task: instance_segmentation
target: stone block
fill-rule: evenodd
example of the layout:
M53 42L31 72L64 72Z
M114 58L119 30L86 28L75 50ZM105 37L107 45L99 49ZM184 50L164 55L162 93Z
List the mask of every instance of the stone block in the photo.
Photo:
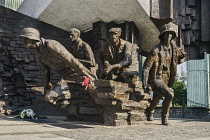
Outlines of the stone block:
M6 72L0 75L3 77L11 77L12 75L12 73L6 73Z
M110 87L111 86L109 81L107 80L97 80L96 79L95 84L98 88L106 87Z
M178 14L181 16L185 16L186 15L185 11L186 12L185 8L186 6L185 0L180 0L178 1L179 3L178 9L179 7L178 12Z
M187 7L186 10L186 14L189 15L194 15L195 17L195 12L193 8L191 8Z
M23 61L23 58L20 58L18 57L14 59L17 61Z
M14 51L16 49L13 47L8 47L9 52L10 51Z
M190 45L191 43L190 39L190 35L189 32L185 32L184 39L184 45Z
M96 92L102 92L100 93L104 92L107 92L112 93L112 88L108 87L97 87Z
M191 35L193 36L190 36L190 42L195 42L196 39L195 36Z
M186 25L191 25L191 17L189 16L187 16L183 18L183 23Z
M192 30L199 30L200 29L200 25L198 21L193 21L192 24Z
M18 53L18 57L22 58L24 55L22 53Z
M115 98L119 99L120 100L128 100L130 96L130 93L128 92L126 93L117 93L115 94Z
M103 99L93 98L96 104L103 105L107 105L105 106L111 105L109 106L116 105L117 105L117 101L115 101L108 99Z
M131 125L138 125L138 126L146 124L145 123L145 121L132 121L128 124Z
M146 119L146 113L145 115L144 110L133 110L129 112L128 111L129 117L130 122L143 121L147 120Z
M23 54L29 56L30 54L30 52L26 51L24 51Z
M74 115L78 115L77 111L77 107L75 106L71 106L70 108L69 106L68 113L69 114Z
M107 92L97 92L96 95L97 93L97 98L102 99L114 99L115 97L113 93Z
M101 114L101 112L98 112L100 111L96 108L82 107L80 107L79 110L79 114Z
M128 85L124 83L112 83L112 92L115 93L122 94L128 91L129 91Z
M30 89L40 92L44 92L44 87L33 87Z
M103 116L104 120L104 124L108 126L114 126L114 122L115 118L116 108L115 108L111 106L105 106L104 109Z
M24 93L25 91L26 90L22 88L18 88L16 89L17 93Z
M149 105L149 102L147 100L143 100L139 102L138 102L131 100L124 100L126 101L122 101L122 109L125 110L133 110L138 109L138 110L142 109L146 109Z
M96 94L98 99L113 99L128 100L129 98L129 94L131 93L118 93L114 94L109 92L97 92Z
M32 102L30 101L26 101L22 102L22 105L27 106L33 105L32 104Z
M128 113L126 112L122 113L116 113L114 114L114 118L117 120L127 120L128 118Z
M187 5L190 6L194 6L192 7L196 6L196 1L198 0L187 0Z
M113 125L114 126L127 126L128 124L127 120L114 120Z
M30 59L25 59L24 61L27 63L31 62L30 61Z
M9 40L3 40L2 44L6 46L9 46L10 44Z
M17 45L15 41L10 41L10 45L11 47L15 47Z
M39 70L40 67L38 66L34 66L28 65L23 68L26 70Z

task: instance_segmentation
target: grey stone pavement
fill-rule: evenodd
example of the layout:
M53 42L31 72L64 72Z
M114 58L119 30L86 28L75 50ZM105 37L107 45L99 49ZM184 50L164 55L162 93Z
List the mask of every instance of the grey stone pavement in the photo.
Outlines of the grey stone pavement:
M47 119L31 120L23 120L17 119L11 116L4 116L0 118L0 140L194 140L210 140L210 119L190 119L174 118L170 118L171 126L166 126L160 125L161 121L160 118L156 118L156 120L152 122L144 121L141 125L131 126L120 126L116 127L110 126L105 126L99 123L85 122L72 122L65 121L65 117L57 116L47 116Z

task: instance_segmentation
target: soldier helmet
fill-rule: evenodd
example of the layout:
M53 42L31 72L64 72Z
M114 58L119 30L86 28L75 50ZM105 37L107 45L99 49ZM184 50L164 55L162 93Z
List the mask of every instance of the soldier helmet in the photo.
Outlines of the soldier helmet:
M163 34L166 32L171 32L173 36L172 39L173 37L173 39L177 37L177 34L175 29L174 28L173 24L169 23L170 24L166 24L161 27L160 32L159 39L161 39Z
M34 28L28 27L29 28L24 28L22 31L20 36L24 38L27 38L33 40L40 41L40 34L38 30Z

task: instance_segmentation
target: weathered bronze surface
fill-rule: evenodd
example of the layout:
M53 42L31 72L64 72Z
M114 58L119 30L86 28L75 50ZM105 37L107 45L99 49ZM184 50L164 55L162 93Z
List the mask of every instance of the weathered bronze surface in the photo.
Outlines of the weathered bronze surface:
M55 70L63 76L61 77L69 83L74 83L82 85L81 84L84 80L84 76L90 77L90 79L94 82L95 78L87 68L77 59L63 46L58 42L54 40L44 40L46 39L40 37L40 35L39 31L33 28L24 28L21 34L21 36L24 40L24 42L27 48L35 48L37 57L40 62L44 72L45 81L46 83L45 88L47 93L46 100L56 105L56 101L59 100L59 99L62 94L62 98L67 104L66 99L67 101L70 97L70 93L69 92L66 96L62 90L65 90L61 87L67 88L69 88L68 87L62 79L56 86L52 88L52 85L50 81L50 71L51 69ZM65 98L63 97L68 96Z
M103 110L103 114L104 124L107 125L117 126L120 125L127 125L140 124L146 120L145 110L149 105L148 99L151 97L146 95L143 90L141 82L137 80L138 73L136 67L136 63L132 63L132 57L134 61L138 61L137 56L135 51L137 51L131 43L120 38L121 32L122 32L121 28L112 28L109 30L109 34L107 42L102 45L99 51L99 56L98 60L99 66L99 79L94 82L96 89L90 94L94 101L98 104L102 106Z
M85 66L88 68L93 67L96 65L95 59L91 48L89 45L80 38L80 30L76 29L77 28L73 28L69 30L70 36L70 40L71 38L72 43L70 47L70 51L73 55L76 58Z
M21 35L23 37L26 47L32 48L36 49L38 58L44 70L44 74L46 81L46 89L47 93L44 99L49 102L61 113L71 120L103 121L105 125L125 125L140 124L146 119L145 110L149 105L148 99L151 98L143 92L141 81L137 81L138 73L136 67L137 62L132 64L131 58L138 60L134 56L136 49L134 49L132 44L120 38L121 32L121 28L113 28L109 30L110 33L109 40L101 49L99 55L100 78L105 78L103 79L96 79L92 71L95 65L95 60L91 49L89 45L80 39L80 31L74 28L70 30L70 37L72 41L71 50L72 54L65 49L61 44L54 40L47 40L40 38L39 31L33 28L25 28ZM50 83L50 69L57 70L62 75L63 79L52 87ZM89 84L89 90L85 90L80 83L84 80L84 76L90 77L93 89Z
M125 82L129 84L130 87L133 87L132 86L136 80L136 75L137 77L138 73L137 71L129 71L132 69L129 69L129 68L132 63L132 45L131 43L120 38L121 32L122 32L121 28L111 28L109 31L109 37L107 42L102 46L101 47L99 51L99 56L98 60L99 66L99 78L109 80L113 80L121 82Z
M174 92L170 89L173 85L175 78L177 70L177 64L181 61L179 60L184 58L184 56L185 52L180 48L175 45L172 41L173 39L177 37L177 35L174 29L174 24L170 23L162 26L161 29L160 36L159 34L160 43L154 47L147 57L143 67L143 85L144 91L148 93L148 92L152 90L154 92L153 96L154 95L149 108L147 110L147 116L149 121L153 121L153 116L154 110L158 103L159 103L160 98L161 100L164 96L165 98L162 105L162 124L166 125L170 124L168 122L168 117L169 113L170 105L174 96Z
M89 70L80 62L63 46L58 42L54 40L44 40L46 39L40 37L39 31L33 28L24 28L22 32L21 36L24 40L24 42L27 48L35 48L36 50L37 57L39 60L44 71L45 78L46 82L46 88L49 89L50 85L50 68L56 70L62 75L64 79L69 80L76 80L76 82L80 82L79 83L83 81L83 76L89 76L93 82L95 78L91 74Z
M85 76L90 78L91 82L95 81L95 75L90 71L91 67L95 66L95 61L92 50L89 45L81 40L79 36L81 32L77 29L70 29L70 37L73 43L73 51L74 56L63 46L58 42L54 40L46 40L40 37L39 31L33 28L26 28L22 31L21 35L27 48L35 48L36 50L37 57L40 62L43 69L46 83L45 90L46 88L46 93L45 100L49 102L61 113L69 118L69 119L76 118L76 120L83 120L96 121L101 118L100 115L101 110L100 106L96 105L92 98L82 85ZM56 70L63 77L60 81L52 87L50 76L50 70Z

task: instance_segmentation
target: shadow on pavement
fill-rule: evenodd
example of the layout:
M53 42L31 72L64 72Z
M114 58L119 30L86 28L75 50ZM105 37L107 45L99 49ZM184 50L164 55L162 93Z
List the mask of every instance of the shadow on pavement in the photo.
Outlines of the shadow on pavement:
M14 117L16 116L2 116L1 118L0 116L0 120L14 121L19 121L23 123L19 124L20 125L24 125L24 122L28 122L40 124L45 124L47 125L43 127L50 127L50 126L63 128L68 129L72 129L87 128L94 128L95 125L103 125L102 123L90 122L86 122L70 121L66 121L65 117L61 116L51 116L43 117L40 119L35 120L31 119L19 119ZM90 126L91 124L91 127Z

